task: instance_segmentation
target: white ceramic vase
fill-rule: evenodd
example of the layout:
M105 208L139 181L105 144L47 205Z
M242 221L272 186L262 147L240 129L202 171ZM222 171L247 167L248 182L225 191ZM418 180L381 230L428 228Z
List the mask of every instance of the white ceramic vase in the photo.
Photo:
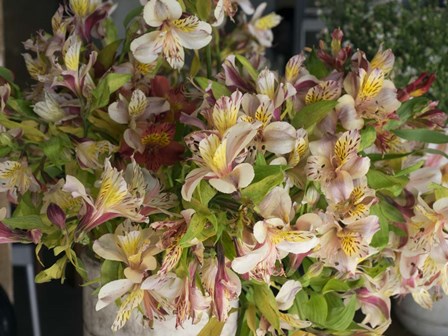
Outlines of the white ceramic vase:
M407 295L404 299L399 302L396 302L395 307L395 314L405 328L417 336L448 336L448 296L444 296L441 300L434 302L432 310L427 310L419 306L413 299L411 295Z
M83 290L83 316L84 322L83 324L84 336L182 336L196 336L208 322L208 316L204 315L203 319L198 324L194 325L189 321L185 321L183 328L176 329L175 324L176 320L175 316L170 316L164 321L155 320L153 330L143 325L142 316L136 312L132 314L130 319L122 329L114 333L110 330L117 312L117 307L112 304L97 312L95 308L97 300L97 296L92 294L97 287L91 286L86 286ZM90 279L94 279L100 276L100 264L91 258L83 256L83 260ZM237 328L237 313L231 314L222 331L221 336L235 336ZM233 305L237 307L237 301Z

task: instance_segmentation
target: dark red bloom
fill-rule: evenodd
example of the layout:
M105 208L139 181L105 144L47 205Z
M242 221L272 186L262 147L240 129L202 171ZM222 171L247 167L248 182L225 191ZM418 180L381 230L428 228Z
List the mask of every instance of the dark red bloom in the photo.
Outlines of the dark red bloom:
M430 74L424 72L414 81L409 84L403 89L399 89L397 92L397 99L403 102L408 100L413 97L417 97L422 95L426 93L430 88L436 77L434 73Z
M158 124L150 124L141 137L141 141L145 148L143 153L137 152L134 155L135 160L140 164L152 171L157 171L162 166L169 166L174 164L182 159L182 155L184 151L184 147L174 140L175 128L174 124L168 123L160 123Z
M189 115L194 112L197 107L197 103L195 100L187 99L184 90L183 86L175 87L176 88L171 87L169 80L163 76L155 76L151 81L151 94L152 96L165 98L170 104L170 112L165 116L164 121L173 122L178 120L180 116L181 112Z

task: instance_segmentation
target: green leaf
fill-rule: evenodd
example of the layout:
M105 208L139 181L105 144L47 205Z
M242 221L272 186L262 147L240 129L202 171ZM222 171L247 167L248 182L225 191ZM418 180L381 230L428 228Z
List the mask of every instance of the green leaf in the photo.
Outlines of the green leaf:
M101 265L101 270L100 274L101 276L100 280L102 285L106 284L114 280L115 280L119 279L122 267L120 262L116 261L108 260L104 260Z
M328 315L328 308L327 303L323 295L317 293L311 292L309 301L307 302L306 315L309 320L320 325L324 325Z
M98 57L98 62L103 66L105 70L109 69L114 63L116 54L123 41L124 40L116 40L105 47L99 52Z
M424 165L425 161L422 160L394 174L394 176L398 177L402 176L406 176L422 167Z
M212 8L211 3L212 5L212 2L208 0L197 0L196 3L196 12L199 18L204 21L207 21L210 15Z
M14 82L15 78L14 73L10 70L4 67L0 66L0 77L6 80L7 82L12 83Z
M436 200L438 200L442 198L448 197L448 188L445 187L441 185L435 183L431 183L429 187L430 187L430 189L434 191L435 196Z
M65 134L62 133L56 136L52 136L46 141L41 144L42 149L46 157L53 163L57 166L61 166L70 160L71 160L71 156L67 155L63 155L71 148L71 142L69 137Z
M256 82L258 79L259 74L258 73L257 71L250 62L247 58L241 55L235 55L237 61L238 60L240 62L243 67L248 73L252 79L252 80Z
M33 110L29 101L22 99L17 99L13 97L10 97L7 102L7 106L17 112L21 115L28 117L32 119L36 117L36 115Z
M374 169L370 169L368 173L367 172L368 185L372 188L378 191L384 191L390 193L394 196L398 196L409 181L408 177L402 176L398 176L400 177L388 175L380 171Z
M329 74L329 71L325 64L318 58L316 53L314 49L313 49L308 58L306 62L306 69L311 73L309 74L313 75L319 79L321 79L325 77Z
M209 223L207 218L199 214L194 214L191 219L186 232L182 237L179 244L183 248L191 246L191 241L196 238L200 241L204 241L212 236L216 233L213 228Z
M322 293L325 294L329 292L335 291L338 292L344 292L349 291L350 287L346 281L339 279L335 278L331 278L325 285L322 290Z
M428 104L428 98L424 97L416 97L412 99L402 103L398 109L397 113L399 117L399 120L390 120L388 124L386 125L385 130L391 130L396 129L406 123L411 117L417 113L421 112L423 108Z
M26 215L28 216L24 216L16 217L6 218L1 221L11 228L16 229L30 230L33 229L44 229L49 228L43 222L40 216L36 215Z
M92 109L93 110L101 108L107 105L110 99L110 95L119 89L131 79L132 75L130 74L109 73L104 77L100 80L97 86L92 93L94 97L94 103Z
M360 151L365 149L368 148L373 145L376 139L376 132L375 128L371 126L368 126L362 130L361 131L361 138Z
M297 111L292 121L292 125L297 128L308 128L315 124L316 124L323 120L333 109L337 105L337 101L329 100L324 100L313 103L302 108L301 110Z
M345 331L353 321L356 310L357 301L355 295L352 295L348 301L344 303L341 307L337 307L330 309L327 320L325 322L325 326L334 330L341 331Z
M413 141L421 142L426 143L441 144L448 143L448 135L443 133L427 129L403 129L399 130L396 130L392 132L402 139Z
M277 303L273 294L269 287L266 283L258 283L252 282L252 286L253 290L255 304L257 308L272 326L274 329L279 330L280 328L279 311Z
M45 134L38 130L37 127L38 125L33 126L28 123L23 122L21 123L15 122L8 119L6 117L4 114L0 114L0 124L7 128L8 129L18 128L22 130L25 136L29 139L33 141L40 142L45 140Z
M65 268L67 264L67 256L64 256L58 260L50 267L42 271L38 274L36 275L35 280L36 283L43 283L48 282L54 279L61 279L61 283L62 281L63 283L64 279Z
M281 184L284 179L284 175L283 171L282 166L258 166L254 167L255 173L255 178L253 183L241 191L242 197L256 205L260 203L267 194L275 187ZM260 177L264 177L261 180ZM273 167L276 169L271 169Z
M224 326L224 322L222 320L222 322L216 319L216 317L212 317L204 327L199 333L198 336L220 336Z
M231 93L227 87L215 81L213 81L203 77L196 77L195 80L198 84L203 90L206 90L211 83L211 86L212 92L216 100L224 96L229 96L232 94Z
M370 208L370 214L375 215L379 218L380 230L376 232L372 239L371 245L374 247L381 248L388 244L390 227L395 222L403 222L404 218L399 210L382 198L379 198L379 202Z
M208 205L212 198L216 195L217 191L213 188L205 181L201 181L197 188L195 190L193 194L192 198L190 202L183 201L185 208L192 208L198 213L206 216L211 214L210 210Z

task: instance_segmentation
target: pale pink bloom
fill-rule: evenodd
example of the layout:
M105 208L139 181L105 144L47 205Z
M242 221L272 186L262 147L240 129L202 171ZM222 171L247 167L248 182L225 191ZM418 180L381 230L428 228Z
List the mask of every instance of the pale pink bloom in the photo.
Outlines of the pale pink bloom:
M257 152L263 152L268 151L275 154L281 155L293 152L296 144L297 136L295 128L287 122L277 121L273 121L275 108L272 102L268 96L262 95L257 96L249 94L245 94L242 101L242 112L239 118L241 120L255 125L259 125L257 136L254 138L253 145L249 147L250 156L255 157Z
M343 226L331 219L326 224L323 235L320 238L320 249L316 252L316 256L323 260L327 265L335 268L342 272L346 272L352 274L356 272L357 265L371 255L377 252L374 248L370 247L370 243L374 234L380 229L377 216L369 216L364 218Z
M378 121L386 121L390 115L398 109L401 103L397 98L396 89L392 81L384 79L385 73L379 68L375 68L368 72L364 68L359 68L356 72L352 72L348 74L344 81L344 88L347 93L338 99L338 103L336 110L344 128L348 130L357 129L361 129L364 124L364 119L374 119Z
M124 97L120 95L119 100L111 104L108 109L108 112L111 119L120 124L128 125L128 128L124 132L123 137L127 145L143 154L145 147L142 138L147 128L150 118L165 112L169 111L170 107L169 103L164 98L154 97L148 97L140 90L134 90L129 101Z
M202 283L210 295L213 314L217 317L219 321L226 321L228 317L231 307L232 309L231 302L237 300L238 300L242 288L240 279L227 265L224 255L218 255L219 260L216 258L210 258L206 259L202 272Z
M138 226L134 226L128 221L118 226L114 234L105 234L93 243L93 251L106 260L119 261L125 264L124 274L125 278L109 282L100 289L96 306L97 311L107 306L123 296L128 295L122 302L112 327L114 331L122 328L129 319L133 310L139 307L144 297L144 292L141 287L142 282L146 276L146 273L155 269L157 265L154 255L161 251L155 247L158 238L152 229L142 229Z
M95 200L88 194L83 184L75 176L67 175L65 184L63 190L70 193L73 198L82 198L84 205L81 215L81 220L78 227L79 232L83 231L87 232L107 221L113 218L120 217L124 217L136 222L146 222L147 218L138 212L142 204L142 196L138 197L132 194L132 191L123 176L123 172L120 172L111 166L110 162L107 158L104 165L105 167L101 179L98 194Z
M254 14L254 9L250 1L251 0L219 0L215 7L214 14L216 21L212 26L219 26L223 23L226 16L230 17L231 20L234 21L233 17L234 17L237 11L238 4L241 7L245 14L250 15Z
M276 261L285 258L289 253L298 254L305 253L311 250L318 244L318 240L315 235L307 231L300 231L291 229L289 223L294 213L291 199L287 191L280 187L275 187L265 198L258 207L258 212L265 219L256 223L253 230L253 234L257 243L252 251L247 249L244 254L234 259L232 263L233 270L240 274L250 273L250 276L269 283L270 276L276 272Z
M251 35L256 38L259 43L264 47L271 47L273 40L273 35L272 28L276 27L281 21L282 17L274 13L269 14L264 16L262 14L268 4L262 2L256 9L249 23L248 24L248 28Z
M280 120L282 116L280 115L281 111L281 106L289 99L294 96L297 92L293 85L288 82L284 83L279 83L276 75L271 71L267 69L263 69L259 74L258 78L256 82L256 88L258 95L262 95L268 97L273 105L274 109L272 116L275 120Z
M199 151L195 160L201 167L193 170L187 175L185 182L182 188L182 197L187 201L191 200L192 195L196 187L202 179L206 179L214 188L221 192L229 194L234 192L249 185L254 177L254 171L252 166L247 163L237 163L236 159L257 134L257 127L247 123L243 122L235 125L226 131L226 132L221 140L216 134L211 134L202 139L199 144Z
M320 182L325 196L335 202L339 202L349 199L354 187L353 180L361 178L365 176L370 166L370 159L358 155L358 152L361 139L359 132L355 130L343 133L337 141L327 140L321 140L310 143L310 150L312 155L308 159L306 170L308 179L312 181Z
M433 248L437 247L442 248L444 252L448 254L448 244L446 240L446 235L443 231L447 229L448 209L448 198L444 198L440 199L433 204L433 208L429 207L425 201L419 196L417 204L414 207L414 216L407 222L408 240L406 245L404 248L404 254L411 256L415 256L421 254L426 254L431 252Z
M236 124L241 105L242 100L243 96L238 90L232 93L231 97L224 96L218 99L215 104L213 108L212 115L212 120L214 128L218 130L221 136L230 128Z
M79 97L83 96L86 97L90 97L92 90L96 87L89 73L97 59L97 53L93 51L90 55L87 64L81 64L80 62L82 42L76 34L72 34L67 39L62 49L63 61L65 62L61 66L54 57L53 61L55 69L60 74L60 78L55 76L53 86L62 86L66 87Z
M180 295L175 299L176 322L176 328L181 327L184 321L191 318L193 325L201 321L203 313L209 309L210 305L210 297L205 297L196 285L196 270L198 265L197 261L190 262L188 275L183 280L183 286Z
M131 44L131 50L134 56L139 62L148 64L156 61L160 53L163 53L164 57L173 69L181 69L184 64L184 48L197 50L202 48L209 44L212 38L211 36L212 28L208 23L201 21L193 15L182 18L182 8L178 1L174 0L149 0L144 9L143 17L146 23L150 26L158 29L149 33L147 33L136 39Z
M77 144L75 148L76 156L79 164L82 169L93 169L95 170L103 168L103 163L106 157L108 157L115 152L118 151L118 147L112 144L106 140L96 141L86 140L88 141L83 141Z
M304 54L302 53L294 56L290 58L285 67L285 77L286 81L294 85L297 80L298 80L299 76L305 72L307 73L307 71L303 66L304 63L306 59Z
M38 182L32 173L31 169L28 165L26 161L23 160L22 162L14 161L8 161L0 162L0 192L8 192L10 197L16 202L18 196L17 193L22 195L28 191L36 192L40 190L40 186Z
M361 307L361 310L365 316L364 320L360 323L365 324L369 324L373 328L387 324L391 324L391 315L390 317L391 304L390 297L385 295L380 292L373 292L366 288L362 288L356 291L357 299Z
M354 181L353 182L353 188L348 199L339 199L336 197L328 197L329 203L328 212L335 218L347 224L351 223L356 220L366 217L369 213L371 205L376 201L375 191L367 187L367 177L363 177ZM332 202L333 198L338 200L336 202Z

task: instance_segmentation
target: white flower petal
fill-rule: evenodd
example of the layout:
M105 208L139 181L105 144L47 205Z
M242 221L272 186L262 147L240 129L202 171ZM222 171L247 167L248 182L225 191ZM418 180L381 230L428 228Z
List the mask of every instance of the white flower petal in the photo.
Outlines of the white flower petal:
M294 301L296 295L302 288L302 286L300 282L295 280L287 280L282 286L280 290L276 296L276 301L278 305L279 310L288 310L292 305Z
M112 303L119 298L128 292L133 287L133 282L127 279L121 279L110 282L102 287L99 292L98 297L98 301L96 305L96 311L101 309Z
M155 62L162 50L163 34L158 31L154 31L143 35L132 41L130 48L134 56L140 63L149 64Z
M165 20L175 20L180 18L182 14L182 10L181 6L177 0L151 0L145 5L144 9L143 16L146 23L150 26L154 27L158 27L162 25Z

